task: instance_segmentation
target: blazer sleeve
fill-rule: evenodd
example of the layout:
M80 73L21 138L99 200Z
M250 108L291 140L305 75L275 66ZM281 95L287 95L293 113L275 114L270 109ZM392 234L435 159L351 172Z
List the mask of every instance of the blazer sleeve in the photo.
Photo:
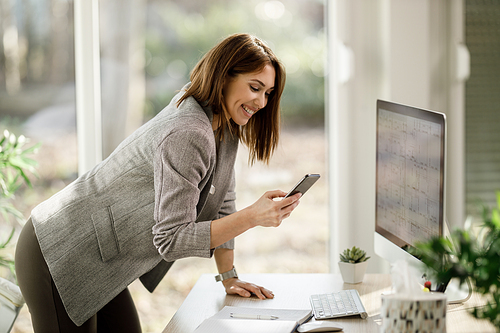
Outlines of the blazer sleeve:
M235 173L233 168L231 176L231 180L229 188L222 205L219 211L217 218L221 218L227 216L236 212L235 199L236 201L235 184ZM217 247L218 248L234 249L234 238L227 242Z
M200 185L205 179L215 163L215 145L209 137L214 135L201 128L189 128L185 127L171 133L159 144L154 159L155 209L154 213L155 223L153 227L153 242L161 256L168 261L174 261L181 258L196 256L209 258L212 254L210 247L210 233L211 221L196 222L197 214L196 207L200 197Z

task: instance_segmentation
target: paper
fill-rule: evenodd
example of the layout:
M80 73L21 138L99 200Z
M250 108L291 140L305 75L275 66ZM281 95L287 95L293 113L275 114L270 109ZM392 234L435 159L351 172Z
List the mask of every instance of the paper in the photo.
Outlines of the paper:
M258 308L241 307L231 306L226 306L212 317L214 318L231 319L230 314L233 313L245 314L258 315L265 315L276 316L280 319L272 320L275 321L277 320L282 321L289 321L300 322L306 319L311 314L311 310L276 309Z
M311 314L311 310L268 309L256 308L250 308L230 306L226 306L215 315L203 321L201 325L195 330L195 333L206 333L210 332L227 333L245 333L266 332L273 333L284 332L288 333L294 331L295 327L309 318ZM275 316L279 318L274 320L250 319L240 319L231 317L231 313Z
M284 332L289 333L293 331L296 325L295 322L288 321L270 320L235 319L217 319L212 317L203 321L201 325L195 330L195 333L211 333L215 332L220 333L254 333L258 332L275 333L282 333Z

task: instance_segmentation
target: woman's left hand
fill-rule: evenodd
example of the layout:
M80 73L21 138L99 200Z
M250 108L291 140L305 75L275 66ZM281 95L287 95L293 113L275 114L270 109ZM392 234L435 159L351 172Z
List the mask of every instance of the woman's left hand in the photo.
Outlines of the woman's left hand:
M252 294L256 295L260 299L270 299L274 298L274 294L269 290L263 287L247 282L240 280L237 278L232 278L223 281L227 294L232 295L230 294L235 294L239 295L243 297L248 297L252 296Z

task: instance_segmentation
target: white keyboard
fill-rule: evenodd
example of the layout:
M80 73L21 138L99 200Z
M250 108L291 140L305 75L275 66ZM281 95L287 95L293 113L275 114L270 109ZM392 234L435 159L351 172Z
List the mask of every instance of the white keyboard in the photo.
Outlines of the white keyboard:
M345 290L329 293L313 295L310 296L310 301L315 319L326 319L358 315L365 320L368 316L360 298L358 291L354 289L350 290Z

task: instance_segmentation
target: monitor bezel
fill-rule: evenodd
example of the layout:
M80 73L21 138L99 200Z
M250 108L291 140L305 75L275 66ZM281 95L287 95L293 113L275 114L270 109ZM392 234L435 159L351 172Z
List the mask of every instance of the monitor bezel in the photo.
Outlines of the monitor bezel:
M378 209L377 205L378 199L378 192L379 180L378 176L379 162L378 146L379 142L379 113L381 109L387 111L428 121L441 125L440 173L439 214L439 235L435 236L443 236L445 220L445 177L446 155L445 151L446 137L446 116L442 113L425 109L378 99L377 101L376 128L376 167L375 180L376 184L375 191L375 231L382 236L402 249L406 249L413 246L379 225L377 218L378 214Z

